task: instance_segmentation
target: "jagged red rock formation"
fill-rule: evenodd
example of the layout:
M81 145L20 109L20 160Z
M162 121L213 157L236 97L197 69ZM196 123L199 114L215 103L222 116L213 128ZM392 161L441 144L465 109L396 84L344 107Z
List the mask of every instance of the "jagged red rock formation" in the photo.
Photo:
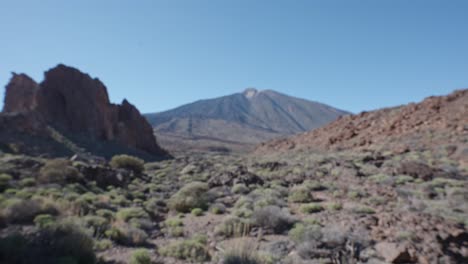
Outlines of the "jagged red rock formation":
M442 147L438 144L451 145L447 151L453 154L459 154L461 158L466 160L468 155L468 89L456 91L446 96L430 97L419 103L414 103L403 106L361 113L357 115L344 116L326 126L294 137L276 140L261 144L256 149L256 153L270 153L280 151L285 151L305 149L326 150L333 150L379 148L400 151Z
M35 117L36 122L42 122L59 130L87 137L94 140L116 142L126 147L144 151L151 154L163 156L168 154L158 146L151 126L135 107L126 100L120 105L110 103L106 87L99 79L91 77L74 68L63 65L58 66L46 72L44 81L38 84L25 74L14 74L6 88L6 93L3 113L17 114ZM28 121L30 118L21 118Z

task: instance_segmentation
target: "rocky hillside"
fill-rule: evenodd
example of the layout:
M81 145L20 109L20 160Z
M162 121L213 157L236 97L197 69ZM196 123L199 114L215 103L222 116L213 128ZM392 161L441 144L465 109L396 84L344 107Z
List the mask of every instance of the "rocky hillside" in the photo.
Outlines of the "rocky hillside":
M289 138L274 140L260 145L256 148L257 153L264 153L305 149L320 150L365 149L382 149L402 151L433 149L445 146L450 154L455 155L468 162L468 89L456 91L446 96L430 97L419 103L413 103L408 105L341 117L337 120L324 127Z
M131 152L135 154L159 157L166 156L166 152L158 146L151 127L146 120L132 104L125 100L119 105L110 103L106 87L101 81L66 65L59 65L45 73L44 81L39 84L24 74L14 74L6 88L5 102L3 111L0 117L0 124L2 128L0 135L0 141L5 149L13 150L18 149L26 153L59 155L68 152L90 152L107 157L120 152Z
M160 113L145 115L154 128L156 133L161 136L161 143L164 147L187 150L191 148L218 149L226 148L232 150L245 150L253 145L273 138L300 133L322 126L334 120L340 116L348 114L347 112L322 104L288 96L271 90L259 91L247 88L244 92L213 99L199 101L179 107L175 109Z

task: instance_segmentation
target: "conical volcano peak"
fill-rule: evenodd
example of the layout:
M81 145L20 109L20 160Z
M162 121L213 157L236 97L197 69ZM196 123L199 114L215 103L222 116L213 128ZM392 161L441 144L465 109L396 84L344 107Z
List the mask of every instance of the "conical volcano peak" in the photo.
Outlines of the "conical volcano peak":
M249 88L245 89L243 93L245 97L250 99L251 98L255 97L258 93L260 93L260 91L259 91L255 88Z

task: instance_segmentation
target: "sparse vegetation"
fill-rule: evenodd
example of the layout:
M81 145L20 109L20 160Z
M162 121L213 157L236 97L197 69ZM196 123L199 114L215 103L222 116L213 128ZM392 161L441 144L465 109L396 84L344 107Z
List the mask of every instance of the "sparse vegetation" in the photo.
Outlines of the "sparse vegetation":
M159 253L164 256L172 257L183 260L187 260L193 262L202 262L209 261L211 258L206 245L207 239L205 236L197 235L189 239L173 242L166 246L164 246L159 249Z
M48 160L40 170L37 180L41 183L70 183L77 182L82 180L82 176L77 169L73 167L70 161L63 159L55 159L53 160Z
M288 230L293 226L296 221L296 219L291 216L287 211L275 206L266 206L266 207L255 210L253 215L254 223L258 226L262 227L268 230L271 230L278 234L280 234Z
M197 208L206 209L208 206L208 197L207 195L208 187L205 183L199 182L193 182L186 185L170 198L168 204L170 208L176 211L185 213L189 212L193 209Z
M311 203L303 205L300 208L301 212L309 214L313 213L317 213L323 211L324 209L324 207L320 204L314 203Z
M151 264L151 258L149 253L148 250L144 249L138 249L133 252L131 257L130 260L130 264Z
M311 202L313 201L313 197L311 193L311 189L307 186L303 185L299 186L296 186L293 188L292 189L289 196L289 200L290 202L299 203L306 203Z
M141 174L143 172L144 168L144 161L140 159L139 158L123 154L125 155L117 155L111 158L110 165L115 168L127 169L128 170L132 171L137 174Z

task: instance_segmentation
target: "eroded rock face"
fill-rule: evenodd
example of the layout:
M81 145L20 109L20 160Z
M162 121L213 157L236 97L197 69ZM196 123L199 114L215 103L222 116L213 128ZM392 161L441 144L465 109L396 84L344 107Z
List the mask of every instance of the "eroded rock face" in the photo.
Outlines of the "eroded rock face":
M63 65L58 66L46 72L44 81L39 84L24 74L14 74L10 82L7 86L3 113L20 113L35 116L34 120L45 123L59 130L68 132L96 140L116 142L126 147L144 151L154 155L164 156L168 154L158 146L151 127L137 109L125 99L121 105L111 104L105 85L98 78L92 78L87 74L83 73L76 69Z
M35 96L40 86L32 79L28 76L24 74L17 74L13 73L13 76L10 81L6 88L5 101L4 105L3 112L26 112L34 109L36 105Z

